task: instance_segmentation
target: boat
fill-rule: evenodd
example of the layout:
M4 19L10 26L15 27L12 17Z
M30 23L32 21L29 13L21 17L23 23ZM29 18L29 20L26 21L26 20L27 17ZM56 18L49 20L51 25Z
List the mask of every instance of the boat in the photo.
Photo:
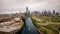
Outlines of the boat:
M28 28L28 31L30 31L30 28Z

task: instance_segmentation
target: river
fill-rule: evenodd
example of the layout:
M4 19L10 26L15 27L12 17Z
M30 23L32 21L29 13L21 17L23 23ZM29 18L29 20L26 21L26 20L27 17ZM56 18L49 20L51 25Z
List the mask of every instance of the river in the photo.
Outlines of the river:
M32 22L31 18L29 17L27 17L24 28L23 29L21 34L38 34L38 30L37 29Z

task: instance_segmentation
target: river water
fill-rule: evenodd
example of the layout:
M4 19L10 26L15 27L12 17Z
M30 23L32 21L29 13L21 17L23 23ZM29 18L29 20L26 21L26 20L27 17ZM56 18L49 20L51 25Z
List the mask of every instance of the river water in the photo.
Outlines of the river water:
M31 18L29 16L26 20L25 25L22 31L22 34L38 34L37 28L36 28L32 22Z

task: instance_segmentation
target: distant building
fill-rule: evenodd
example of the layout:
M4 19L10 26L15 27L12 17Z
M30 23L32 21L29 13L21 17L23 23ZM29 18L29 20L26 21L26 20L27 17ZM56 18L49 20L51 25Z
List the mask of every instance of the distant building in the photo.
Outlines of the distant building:
M51 16L51 11L48 11L48 16Z
M48 15L46 9L44 12L44 16L47 16Z
M56 13L54 9L52 15L52 16L56 16Z
M26 16L30 16L30 9L29 11L27 6L26 8Z
M28 7L26 7L26 12L28 12Z
M55 14L55 10L53 10L53 14Z
M59 11L59 15L60 17L60 13Z
M35 15L38 15L39 17L40 13L39 11L35 11Z
M55 12L57 13L54 15L59 16L59 12Z

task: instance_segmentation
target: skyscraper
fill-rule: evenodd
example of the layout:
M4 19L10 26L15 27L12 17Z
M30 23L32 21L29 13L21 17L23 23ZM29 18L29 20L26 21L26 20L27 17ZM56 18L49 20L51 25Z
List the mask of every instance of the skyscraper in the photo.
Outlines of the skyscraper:
M27 6L26 9L26 15L28 15L28 11L29 11Z
M55 14L55 10L53 10L53 14Z
M28 12L28 7L26 7L26 12Z
M26 7L26 16L29 16L30 14L30 9L29 11L28 7Z

